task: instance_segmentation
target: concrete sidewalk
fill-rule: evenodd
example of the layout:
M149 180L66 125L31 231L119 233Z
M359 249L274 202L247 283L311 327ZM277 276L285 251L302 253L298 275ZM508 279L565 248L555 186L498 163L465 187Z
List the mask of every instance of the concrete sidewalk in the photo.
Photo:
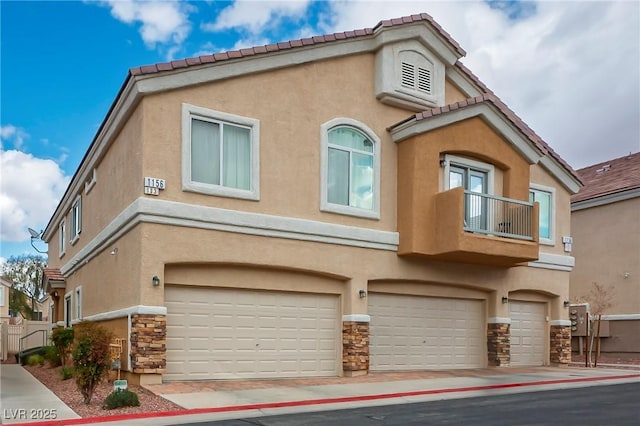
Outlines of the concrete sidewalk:
M246 381L187 383L170 383L150 387L158 394L184 407L185 411L123 415L86 419L79 419L60 410L57 418L66 420L49 423L59 425L71 425L105 423L110 426L139 425L169 425L229 419L248 418L270 415L354 408L367 406L396 404L523 392L640 382L640 370L537 367L448 371L444 372L409 372L389 375L379 374L353 379L336 378L316 379L300 379L273 381ZM53 407L63 403L53 395L57 402L48 400L44 403L42 398L52 398L45 392L40 396L30 395L36 391L41 392L29 379L36 380L18 366L8 366L16 369L8 371L9 386L15 386L15 391L5 400L5 371L2 372L2 407L13 408ZM15 419L24 422L30 419Z
M41 421L56 419L76 419L80 417L66 405L53 393L19 364L1 364L0 369L0 423L6 424Z

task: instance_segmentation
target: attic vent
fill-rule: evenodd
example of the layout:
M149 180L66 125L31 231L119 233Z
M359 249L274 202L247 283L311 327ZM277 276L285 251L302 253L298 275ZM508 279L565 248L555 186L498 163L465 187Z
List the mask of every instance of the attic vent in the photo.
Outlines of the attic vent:
M608 164L606 165L605 165L601 168L596 170L596 174L601 174L610 170L612 165Z
M418 85L417 89L431 94L431 70L423 68L418 68Z
M431 76L432 74L430 69L421 67L417 67L413 64L408 62L401 62L401 84L406 87L424 92L430 94L431 92L431 82L432 84Z
M401 81L402 85L407 87L414 88L415 86L415 69L414 65L406 62L402 62Z

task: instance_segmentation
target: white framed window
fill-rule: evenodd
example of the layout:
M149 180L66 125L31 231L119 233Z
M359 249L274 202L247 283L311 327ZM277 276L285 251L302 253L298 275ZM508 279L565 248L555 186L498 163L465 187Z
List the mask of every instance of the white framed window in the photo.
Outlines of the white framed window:
M66 248L66 222L65 218L63 218L59 225L59 257L61 257L65 254Z
M75 301L74 308L74 319L77 320L81 320L82 318L82 287L80 286L74 290L74 297Z
M72 206L70 214L70 240L71 244L75 244L79 239L82 228L82 199L80 195L76 197L76 198Z
M71 323L72 319L71 320L72 308L72 293L70 292L65 294L64 299L64 325L66 328L71 327Z
M364 124L352 119L344 118L337 118L321 125L321 210L336 213L375 219L379 219L380 201L380 140L374 132Z
M444 185L446 190L462 186L464 190L476 194L482 194L493 195L494 166L489 164L466 158L450 155L445 155L444 160L445 164L444 173ZM467 194L464 198L464 220L465 228L487 230L491 221L492 215L486 198L479 195Z
M183 103L182 108L182 190L220 196L255 200L259 200L259 142L260 124L259 120L216 111Z
M555 188L531 183L530 185L529 202L539 202L539 242L542 244L551 245L555 245Z

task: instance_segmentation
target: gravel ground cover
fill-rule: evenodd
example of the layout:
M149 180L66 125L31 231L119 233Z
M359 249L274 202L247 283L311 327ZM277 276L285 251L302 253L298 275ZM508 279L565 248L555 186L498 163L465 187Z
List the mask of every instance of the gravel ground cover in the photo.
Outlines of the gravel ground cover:
M82 418L129 414L183 410L183 408L139 386L129 385L128 389L138 394L140 406L136 407L127 407L110 410L102 408L105 399L113 390L113 383L103 380L96 389L89 405L84 404L82 396L73 378L63 381L60 374L61 367L51 368L44 366L25 366L24 368L54 393L68 406Z

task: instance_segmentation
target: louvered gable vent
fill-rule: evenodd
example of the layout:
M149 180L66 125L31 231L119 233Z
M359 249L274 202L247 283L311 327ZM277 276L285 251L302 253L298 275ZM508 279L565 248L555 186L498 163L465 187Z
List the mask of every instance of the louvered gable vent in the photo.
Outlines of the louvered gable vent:
M406 61L401 61L401 85L408 88L430 94L432 89L432 73L431 69Z

